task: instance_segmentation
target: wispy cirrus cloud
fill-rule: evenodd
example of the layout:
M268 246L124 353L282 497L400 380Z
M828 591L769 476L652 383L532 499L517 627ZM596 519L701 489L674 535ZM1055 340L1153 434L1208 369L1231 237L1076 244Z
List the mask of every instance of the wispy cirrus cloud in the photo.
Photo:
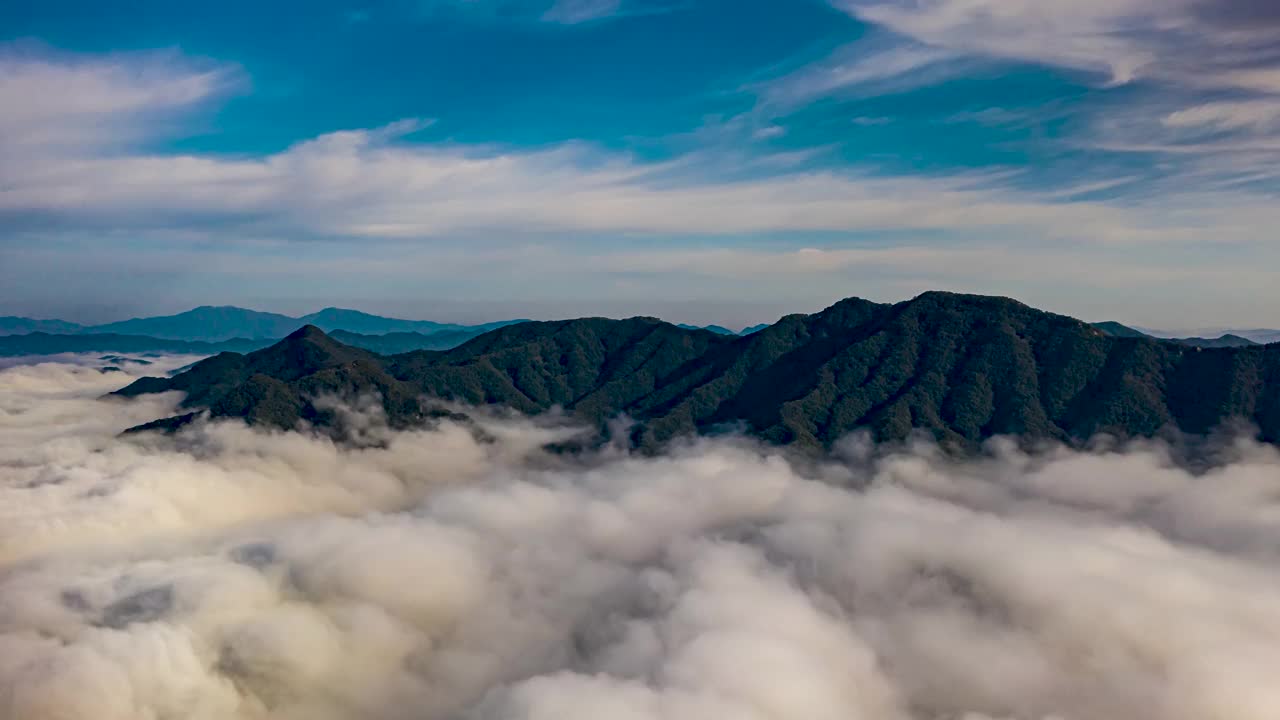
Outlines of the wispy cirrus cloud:
M541 16L544 21L566 24L576 24L609 17L622 10L622 0L558 0Z
M1027 63L1065 74L1085 89L1046 119L1043 105L1033 109L1027 121L1036 127L1052 121L1053 133L1037 133L1037 147L1053 154L1093 152L1106 161L1096 167L1144 162L1153 189L1250 184L1271 191L1280 190L1280 153L1280 21L1274 3L1260 0L848 0L831 0L831 4L874 29L870 35L838 50L834 55L764 85L761 96L775 105L798 107L831 94L859 98L877 94L913 92L956 78L974 78L974 70ZM961 115L980 121L994 109L966 109Z
M1221 132L1243 130L1259 133L1268 133L1280 127L1280 98L1208 102L1175 111L1163 117L1160 121L1167 127L1207 132Z
M1124 83L1145 77L1197 86L1232 87L1248 90L1273 91L1280 87L1280 52L1275 41L1276 22L1243 0L1077 0L1070 2L1026 0L835 0L835 4L858 18L929 46L994 57L1028 61L1105 74L1112 83ZM1253 23L1223 22L1241 17L1240 13L1256 18Z
M137 140L153 129L153 123L172 113L190 111L206 101L236 89L246 81L241 71L234 65L197 60L173 51L86 56L58 53L39 46L25 44L0 47L0 153L76 151Z
M455 12L460 11L473 18L490 20L539 22L569 26L637 14L648 14L667 10L681 0L417 0L418 8L432 14L439 11Z
M757 90L763 100L774 105L790 107L833 95L854 92L863 94L893 92L920 85L929 84L961 72L964 67L956 53L946 49L913 44L883 46L878 49L869 49L864 42L841 49L825 59L760 85Z

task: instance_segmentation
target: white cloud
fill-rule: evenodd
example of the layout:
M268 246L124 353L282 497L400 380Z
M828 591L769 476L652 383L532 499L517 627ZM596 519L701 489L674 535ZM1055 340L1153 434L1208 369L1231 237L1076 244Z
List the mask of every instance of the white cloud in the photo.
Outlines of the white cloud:
M1225 101L1205 103L1173 112L1164 117L1161 122L1168 127L1221 132L1237 130L1248 130L1258 132L1267 132L1280 128L1280 99L1229 102Z
M816 99L844 93L873 94L902 90L916 85L936 82L941 78L961 73L971 66L960 61L959 56L948 50L920 45L911 45L870 49L864 42L838 51L830 57L763 84L756 90L766 103L786 108L807 103Z
M1107 152L1183 156L1161 172L1177 187L1269 184L1273 190L1278 178L1273 171L1280 134L1275 111L1280 93L1280 25L1265 1L1239 0L831 0L834 4L860 19L899 36L901 52L916 53L922 48L963 57L1036 63L1094 75L1107 87L1139 83L1143 90L1109 98L1101 91L1071 109L1079 121L1066 145Z
M181 111L235 88L241 80L235 67L197 63L175 52L144 53L101 56L62 56L15 47L0 47L0 143L0 157L12 158L14 154L88 149L135 140L146 130L145 122L172 111Z
M622 0L556 0L553 6L545 12L541 19L545 21L566 24L577 24L611 16L619 12L622 6Z
M793 463L783 452L733 440L699 441L650 458L611 449L581 457L544 454L536 448L557 431L523 420L489 421L497 440L484 444L456 426L399 434L373 425L386 444L357 451L305 434L256 433L234 423L201 427L175 438L118 438L114 432L175 398L106 403L93 401L112 378L89 368L43 365L0 370L0 705L11 717L34 720L138 718L372 720L459 718L514 720L609 717L629 720L1027 718L1272 720L1280 709L1273 669L1280 661L1280 523L1280 453L1248 442L1222 448L1222 463L1197 474L1177 466L1157 442L1095 453L1059 449L1031 458L999 442L986 457L957 461L923 446L879 450L853 438L830 457Z
M407 136L425 126L412 121L320 135L264 157L158 153L141 147L170 129L156 123L191 110L242 82L233 67L206 67L178 55L38 56L0 54L0 142L0 213L9 228L0 239L0 280L11 303L52 294L41 279L55 273L87 289L121 294L110 282L134 283L128 294L196 292L184 278L235 274L237 283L257 282L268 300L288 283L315 291L317 278L364 276L367 290L410 272L444 282L487 274L480 257L492 267L541 262L546 276L603 268L604 276L565 282L610 297L645 297L678 289L684 301L702 300L721 310L739 289L690 282L690 278L787 278L798 272L825 276L802 289L774 286L769 313L815 306L866 287L885 299L902 299L932 283L954 289L1000 289L1053 308L1076 309L1081 287L1120 289L1124 272L1133 284L1157 277L1193 278L1208 293L1228 294L1276 258L1265 229L1280 223L1280 211L1269 196L1205 181L1196 187L1150 186L1146 195L1107 202L1019 187L1015 173L893 176L869 167L843 171L807 171L789 154L747 158L719 144L658 164L576 143L536 150L419 142ZM806 240L809 233L858 233L875 245L889 231L906 247L900 253L849 249L846 239ZM677 252L654 238L700 235L723 251L721 257ZM596 313L582 298L552 297L531 284L520 290L561 312ZM78 99L51 99L34 111L23 104L40 83L77 88ZM773 236L765 253L741 248L744 234ZM1039 290L1068 276L1077 284L1049 295ZM1195 247L1230 245L1234 253L1210 256ZM1223 305L1265 324L1266 319L1221 298ZM467 237L466 258L450 254L459 237ZM802 244L818 245L819 255L790 254ZM1144 311L1140 319L1155 326L1170 318ZM705 320L755 322L761 309L749 315ZM306 255L299 258L295 243L315 240ZM1150 291L1162 306L1173 308L1166 293ZM1136 139L1140 136L1117 131L1099 137ZM677 281L655 281L657 266ZM1133 247L1128 257L1101 248ZM206 287L208 303L227 301ZM1273 291L1261 286L1254 308ZM868 267L879 267L888 280L869 275ZM1224 323L1223 315L1196 322Z
M1215 218L1213 208L1193 208L1178 215L1189 223L1176 227L1168 218L1117 205L1055 202L1005 186L998 176L884 177L816 172L792 172L762 179L704 182L685 175L690 159L671 165L645 165L577 146L528 153L402 143L384 131L348 131L324 135L262 159L226 159L199 156L47 157L29 170L0 172L8 187L0 196L0 211L52 213L63 222L146 224L166 221L181 225L204 216L259 223L303 234L393 238L422 238L478 230L727 234L778 231L933 229L961 232L982 229L1094 241L1170 240Z
M752 134L753 138L759 140L768 140L784 136L786 133L786 129L780 126L774 125L769 125L755 130Z
M1205 10L1229 3L1185 0L915 0L835 0L835 4L862 19L929 46L993 57L1035 62L1106 74L1112 83L1126 83L1142 77L1199 87L1233 87L1258 90L1273 90L1277 66L1250 66L1274 52L1274 29L1269 23L1253 28L1238 26L1224 28L1202 18Z
M928 0L912 2L850 0L838 4L860 18L932 46L1005 58L1037 61L1083 69L1105 71L1117 82L1127 82L1149 66L1154 59L1149 52L1118 33L1131 18L1144 16L1158 10L1157 5L1149 0L1083 0L1079 2L1044 2L1036 0Z
M1008 187L998 176L896 177L787 170L759 179L721 180L699 176L699 170L714 166L714 159L690 155L667 164L646 164L577 144L533 151L406 142L402 137L423 125L405 121L380 129L331 132L262 158L151 154L112 147L98 129L143 114L202 101L225 74L163 72L155 83L124 83L122 78L153 77L149 64L127 72L112 58L105 68L84 60L58 66L41 60L39 72L86 88L88 111L58 114L64 131L90 140L69 147L5 141L0 143L0 157L24 156L25 161L0 165L0 212L57 218L57 223L102 227L189 227L204 220L265 227L278 234L420 239L467 231L677 233L719 234L779 231L846 231L894 229L1019 232L1036 237L1123 241L1179 232L1166 218L1131 208L1094 203L1064 203ZM4 84L0 105L12 107L33 91L29 82ZM1179 215L1185 227L1203 227L1215 214L1205 207L1201 218L1192 209ZM29 61L7 61L4 74L22 78L32 74ZM47 125L45 116L29 112L8 121L34 127Z

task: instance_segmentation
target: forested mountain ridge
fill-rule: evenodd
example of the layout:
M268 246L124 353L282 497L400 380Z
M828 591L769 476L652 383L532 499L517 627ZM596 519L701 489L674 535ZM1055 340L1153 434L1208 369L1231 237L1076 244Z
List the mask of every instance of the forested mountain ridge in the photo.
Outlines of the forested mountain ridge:
M325 415L312 401L325 394L378 393L393 424L411 424L422 417L421 396L478 405L497 404L532 414L558 407L585 421L600 424L622 413L636 420L634 441L652 447L679 435L732 426L771 442L823 447L862 427L879 440L899 440L921 430L948 444L972 445L997 434L1078 442L1103 432L1120 436L1150 436L1171 429L1200 434L1234 418L1254 423L1268 442L1280 441L1280 345L1207 349L1142 338L1115 338L1080 320L1037 310L1007 298L932 292L893 306L851 298L812 315L793 315L748 336L725 336L702 330L686 330L652 318L577 320L521 323L488 332L452 350L383 356L342 345L315 328L305 328L274 346L247 355L221 354L174 378L141 380L119 392L126 395L169 389L188 391L187 406L287 429L304 420L325 425Z

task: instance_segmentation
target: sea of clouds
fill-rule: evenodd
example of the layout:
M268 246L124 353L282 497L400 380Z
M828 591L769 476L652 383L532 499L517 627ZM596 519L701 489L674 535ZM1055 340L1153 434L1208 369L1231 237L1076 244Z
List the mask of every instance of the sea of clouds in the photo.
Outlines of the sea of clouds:
M515 418L481 419L485 433L454 422L418 432L390 432L366 409L351 409L367 442L341 448L319 435L254 432L237 423L199 424L174 437L117 433L172 411L180 396L160 395L126 401L98 399L136 377L185 365L188 357L102 374L90 357L0 368L0 718L7 720L725 720L1276 720L1280 713L1280 453L1245 440L1221 449L1214 468L1190 473L1160 444L1027 455L997 442L984 457L958 462L925 445L881 449L853 437L827 459L798 458L740 439L694 440L653 458L610 447L570 458L540 448L574 432L563 425Z

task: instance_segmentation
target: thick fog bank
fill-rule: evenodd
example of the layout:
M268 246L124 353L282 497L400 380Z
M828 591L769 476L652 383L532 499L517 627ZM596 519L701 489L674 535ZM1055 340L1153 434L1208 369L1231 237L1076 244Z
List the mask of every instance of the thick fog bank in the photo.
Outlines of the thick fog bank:
M959 463L926 447L886 452L852 439L825 463L798 462L742 440L697 441L658 457L637 457L613 448L575 459L544 454L539 447L572 431L519 420L483 420L490 442L461 425L393 434L360 408L348 411L378 443L355 450L300 433L266 434L232 423L198 425L175 437L117 437L118 431L172 411L178 396L102 402L96 398L142 374L186 363L176 359L104 374L89 363L60 362L0 368L0 718L7 720L257 720L575 720L1005 720L1273 720L1280 715L1280 572L1280 457L1273 448L1240 441L1220 466L1193 477L1155 443L1106 452L1059 451L1034 457L997 445L989 457Z

